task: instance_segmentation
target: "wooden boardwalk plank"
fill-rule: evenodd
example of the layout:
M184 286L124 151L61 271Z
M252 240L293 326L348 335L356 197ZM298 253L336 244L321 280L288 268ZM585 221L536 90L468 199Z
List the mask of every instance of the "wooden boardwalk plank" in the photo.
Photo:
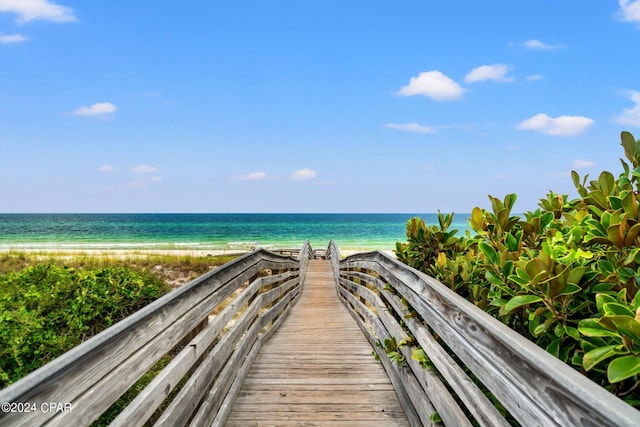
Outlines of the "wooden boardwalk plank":
M393 388L381 364L373 358L369 343L337 296L330 263L322 260L311 260L301 296L285 321L263 347L251 368L227 421L226 426L254 426L258 427L279 426L405 426L409 425Z

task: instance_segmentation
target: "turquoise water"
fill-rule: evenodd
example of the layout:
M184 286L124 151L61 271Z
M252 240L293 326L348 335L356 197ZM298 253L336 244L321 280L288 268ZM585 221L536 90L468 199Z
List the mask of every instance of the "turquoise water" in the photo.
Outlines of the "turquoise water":
M418 215L430 224L437 224L437 214L0 214L0 249L205 249L247 249L255 247L282 248L298 248L308 239L314 248L325 248L332 238L341 249L360 250L389 250L394 248L397 241L405 241L405 227L407 220ZM468 214L457 214L452 228L463 230L468 228Z

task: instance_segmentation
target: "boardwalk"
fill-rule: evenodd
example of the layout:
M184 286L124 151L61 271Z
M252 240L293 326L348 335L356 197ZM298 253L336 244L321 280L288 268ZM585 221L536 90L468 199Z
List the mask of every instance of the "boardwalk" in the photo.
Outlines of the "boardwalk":
M497 425L593 425L640 426L640 412L432 278L377 250L342 258L333 240L325 252L313 251L308 242L300 250L298 259L261 249L245 254L173 291L11 385L0 390L0 402L27 402L38 410L0 412L0 426L87 426L100 417L171 349L189 342L109 425L118 426L144 425L158 410L162 412L158 425L222 425L247 427L338 426L385 426L432 425L438 417L447 426ZM369 341L406 338L410 334L439 372L423 368L412 356L413 348L401 347L408 366L398 370L380 347L375 349L388 371L372 357ZM72 402L72 411L43 410L54 402ZM494 394L490 397L476 382L480 381ZM311 255L328 257L329 261L310 260ZM415 309L415 316L407 317L407 304ZM343 306L337 293L351 302ZM349 313L360 316L363 322L356 322ZM300 295L300 278L307 276ZM168 394L173 396L169 405L163 405ZM179 380L191 372L186 383Z
M251 369L227 421L227 426L368 426L409 426L391 384L381 364L373 358L370 345L337 296L329 261L311 260L302 295L283 324L261 350Z

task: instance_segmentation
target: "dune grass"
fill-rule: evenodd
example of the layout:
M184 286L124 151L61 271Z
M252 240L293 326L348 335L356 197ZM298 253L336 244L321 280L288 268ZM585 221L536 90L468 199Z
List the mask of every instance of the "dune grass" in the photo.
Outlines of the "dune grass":
M20 271L28 267L44 264L53 264L59 266L80 269L92 269L110 267L125 267L137 270L146 270L158 276L173 287L183 284L199 276L236 258L238 254L192 256L181 254L162 254L139 252L118 253L117 251L100 253L78 252L33 252L11 251L0 254L0 275Z

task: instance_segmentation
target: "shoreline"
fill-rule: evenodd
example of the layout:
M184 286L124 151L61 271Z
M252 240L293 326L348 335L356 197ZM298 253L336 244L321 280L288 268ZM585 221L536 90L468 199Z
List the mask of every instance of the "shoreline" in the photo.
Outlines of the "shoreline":
M0 248L0 254L6 255L23 253L31 255L54 256L77 256L100 257L122 259L140 257L163 256L192 257L239 256L252 252L248 249L237 249L233 248L225 249L124 249L66 248L46 247L48 248L28 248L16 246L12 247ZM339 248L341 256L344 257L358 253L379 250L395 258L393 250L389 249ZM269 250L272 248L264 248Z

